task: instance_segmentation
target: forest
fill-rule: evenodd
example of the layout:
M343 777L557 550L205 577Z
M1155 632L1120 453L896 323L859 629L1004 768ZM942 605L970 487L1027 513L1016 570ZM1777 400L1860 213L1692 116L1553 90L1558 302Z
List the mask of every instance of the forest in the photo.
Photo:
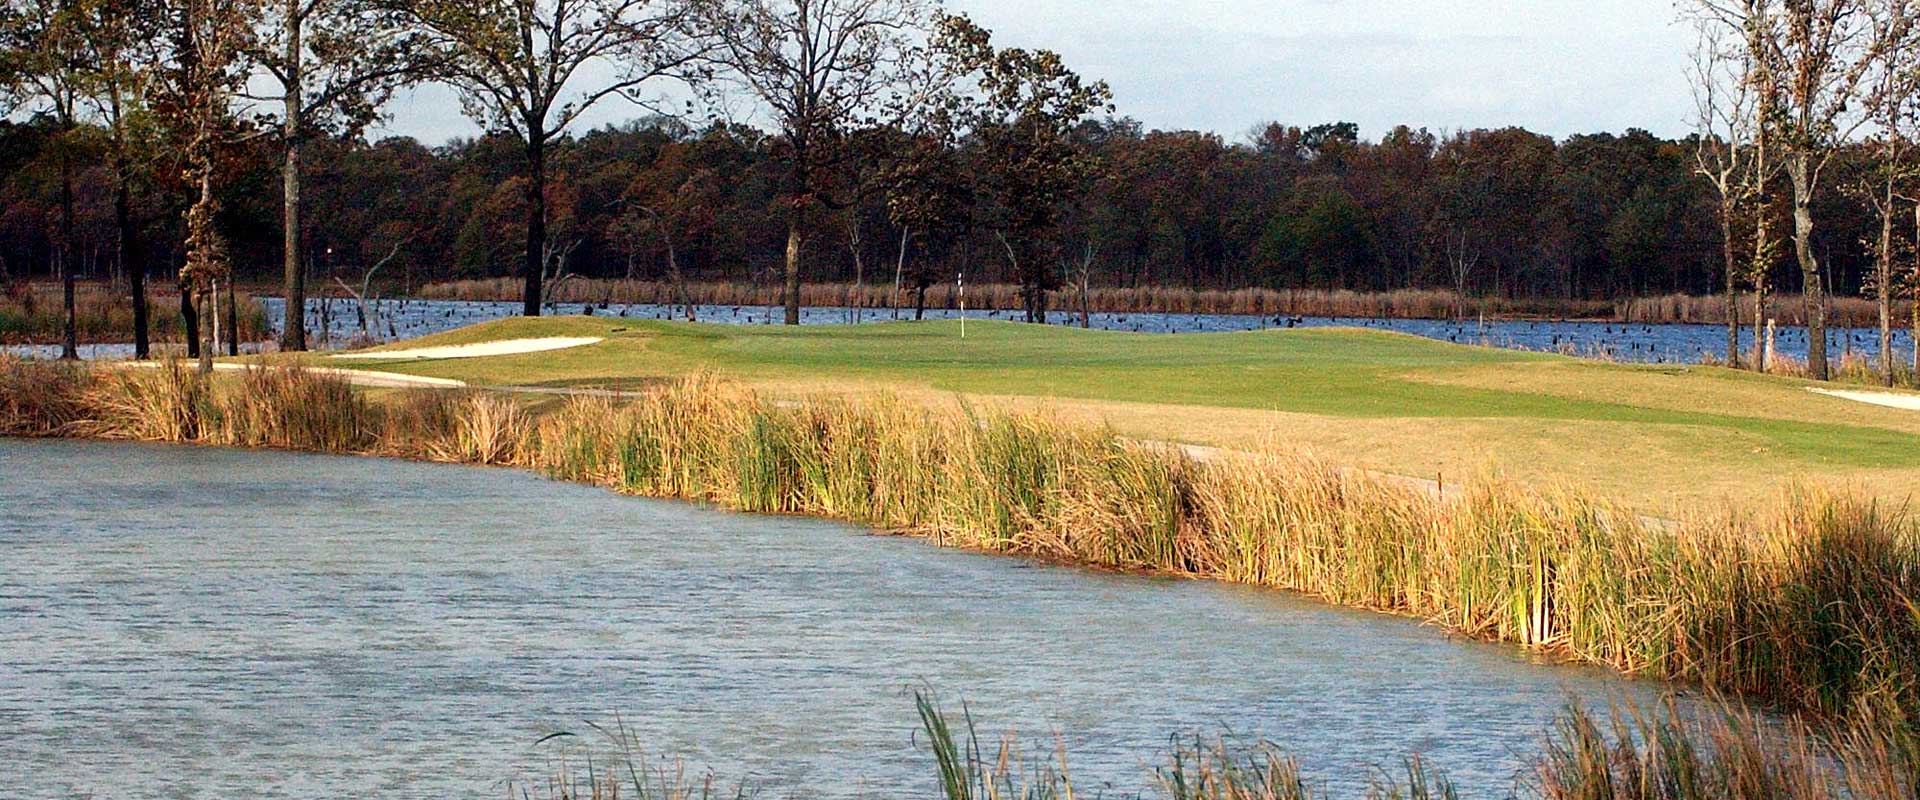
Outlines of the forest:
M1518 129L1436 133L1402 128L1370 141L1349 123L1300 128L1271 123L1238 142L1200 131L1147 131L1133 119L1114 117L1082 122L1074 135L1097 163L1058 234L1062 272L1088 268L1094 285L1353 289L1452 288L1498 296L1602 299L1672 293L1712 293L1718 285L1720 244L1710 189L1693 172L1694 141L1662 139L1642 130L1555 138ZM779 271L787 234L780 204L781 162L757 128L644 118L558 141L552 154L548 212L567 271L590 277L666 278L670 240L680 267L693 279L749 281ZM491 136L429 146L411 139L328 138L308 144L303 162L304 202L313 221L301 231L310 276L352 278L399 249L383 276L391 285L518 274L524 204L521 148L507 136ZM0 257L13 276L50 276L58 267L58 170L47 125L0 125ZM222 192L222 221L242 280L277 281L281 248L279 163L269 142L238 153ZM868 195L850 207L811 219L809 276L821 281L851 281L861 263L867 280L892 277L903 231L889 218L885 196ZM77 186L81 276L116 279L112 176L100 165L81 171ZM1837 291L1856 293L1872 255L1859 246L1872 225L1860 199L1836 193L1818 246L1832 266ZM912 242L909 276L947 279L963 269L986 281L1011 278L991 231L975 228L934 260ZM153 276L171 276L181 263L178 201L164 190L140 191L135 215L152 249L143 265ZM1791 291L1797 278L1783 261L1777 280Z
M437 281L516 276L526 314L539 315L555 284L577 277L777 285L793 323L808 281L891 286L897 292L958 280L1016 285L1028 320L1042 321L1062 288L1446 290L1459 297L1604 301L1669 294L1725 295L1731 326L1773 315L1774 298L1800 294L1798 317L1820 330L1833 293L1878 299L1884 332L1917 273L1910 159L1920 37L1908 4L1881 0L1688 0L1681 16L1700 33L1690 81L1699 110L1692 134L1675 140L1636 129L1555 137L1518 128L1364 131L1346 122L1256 122L1244 134L1150 129L1117 108L1107 84L1078 74L1054 51L1004 47L972 20L924 0L8 0L0 27L0 280L102 283L132 289L138 307L148 281L185 288L182 310L237 283L293 299L359 285L398 295ZM483 135L440 143L368 136L396 94L426 82L451 87ZM625 105L631 122L589 130L582 115ZM304 321L289 312L282 347L305 349ZM1287 117L1286 109L1248 109L1249 120ZM1824 377L1824 352L1808 366Z

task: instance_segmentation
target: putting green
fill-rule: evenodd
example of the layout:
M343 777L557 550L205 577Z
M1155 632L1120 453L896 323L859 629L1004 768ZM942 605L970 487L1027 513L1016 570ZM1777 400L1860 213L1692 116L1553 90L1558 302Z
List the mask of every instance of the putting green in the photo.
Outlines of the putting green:
M1650 510L1671 511L1706 501L1753 501L1796 481L1816 481L1903 502L1920 484L1920 413L1809 393L1806 382L1709 367L1615 365L1550 355L1456 345L1385 332L1335 329L1170 335L1120 333L997 322L969 322L964 341L953 321L850 326L749 327L569 317L500 320L394 345L394 351L542 337L604 337L604 341L563 350L451 360L357 358L355 367L461 380L478 385L621 387L706 370L785 394L882 390L935 401L958 395L1102 420L1126 435L1229 447L1302 447L1330 460L1394 473L1452 481L1486 469L1534 483L1562 483L1600 492Z

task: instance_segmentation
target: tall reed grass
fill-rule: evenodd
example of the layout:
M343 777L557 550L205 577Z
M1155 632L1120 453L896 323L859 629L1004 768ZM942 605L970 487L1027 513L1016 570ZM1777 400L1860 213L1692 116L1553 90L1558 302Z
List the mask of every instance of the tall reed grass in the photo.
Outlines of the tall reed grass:
M1723 324L1727 321L1729 305L1724 295L1697 295L1672 294L1659 296L1623 299L1614 303L1613 319L1620 322L1653 324L1672 323ZM1859 297L1833 296L1827 298L1827 325L1835 327L1869 328L1878 326L1877 304L1872 300ZM1760 319L1773 319L1783 326L1802 326L1806 324L1805 304L1801 294L1772 295ZM1737 300L1741 323L1750 326L1756 315L1751 296L1743 296ZM1896 306L1895 325L1899 326L1899 314Z
M64 336L65 312L59 284L12 284L0 293L0 344L57 344ZM126 292L104 284L86 283L76 288L76 333L80 343L123 343L133 341L133 304ZM185 335L177 293L149 293L150 334L154 342L183 342ZM268 339L269 323L263 308L246 293L237 295L237 316L243 343Z
M1086 294L1086 307L1093 312L1441 319L1482 314L1501 317L1607 318L1616 305L1602 301L1542 299L1464 298L1448 290L1410 289L1376 292L1306 289L1196 289L1177 287L1095 287ZM624 303L674 305L682 301L672 283L634 280L583 279L570 281L556 289L552 300L564 303ZM921 299L909 290L894 297L891 285L816 283L803 286L801 304L810 307L902 308L909 313ZM689 282L686 298L699 305L738 306L776 305L784 300L779 285L735 282ZM421 287L415 295L423 299L478 301L518 301L523 290L517 279L499 278L440 282ZM969 284L965 297L968 309L1018 310L1024 307L1018 285L1001 283ZM961 298L957 286L943 282L929 287L923 297L927 308L958 309ZM1077 288L1049 293L1049 306L1061 314L1077 313L1083 305Z
M1178 449L1123 440L1106 430L1034 414L920 405L886 397L775 403L733 383L702 376L660 386L628 400L577 396L537 415L498 395L420 390L368 398L332 377L277 366L210 380L178 366L86 372L0 359L0 434L89 436L278 447L520 466L633 494L692 500L745 511L826 516L924 537L940 544L1109 568L1167 573L1298 591L1343 605L1417 617L1456 633L1834 716L1869 703L1920 711L1920 522L1906 509L1812 488L1789 489L1766 508L1731 509L1666 523L1573 491L1537 491L1485 478L1449 496L1284 453L1242 453L1199 458Z
M1600 713L1575 700L1556 717L1505 797L1533 800L1909 800L1920 787L1920 753L1908 728L1865 717L1817 729L1799 721L1769 721L1744 707L1716 702L1696 713L1682 713L1670 702L1649 710L1623 701ZM1030 757L1011 733L991 742L981 738L970 712L952 715L922 692L914 698L933 791L894 786L886 796L932 795L943 800L1066 800L1077 797L1069 755L1059 743ZM1170 750L1142 776L1143 789L1118 796L1162 800L1311 800L1337 797L1306 777L1300 763L1279 744L1194 736L1172 738ZM679 761L644 767L639 744L623 723L596 727L604 755L583 772L567 759L544 781L549 797L612 800L622 795L671 799L753 796L745 787L722 792L712 771L690 775ZM1362 797L1371 800L1453 800L1465 796L1440 766L1414 753L1393 766L1377 766ZM807 797L809 791L844 791L844 785L785 787L787 797Z

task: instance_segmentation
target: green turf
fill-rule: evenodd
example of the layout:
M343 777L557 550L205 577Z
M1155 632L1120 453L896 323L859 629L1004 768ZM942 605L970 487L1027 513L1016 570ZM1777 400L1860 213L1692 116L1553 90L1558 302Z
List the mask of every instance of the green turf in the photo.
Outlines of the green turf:
M963 341L953 321L852 326L750 327L573 317L501 320L392 346L406 348L545 336L604 336L602 344L545 353L437 361L357 361L352 366L455 378L482 385L608 385L706 370L791 390L886 386L984 396L1038 397L1098 403L1099 412L1118 415L1129 433L1232 446L1250 412L1287 412L1277 431L1369 465L1421 474L1445 464L1458 467L1469 452L1524 473L1616 484L1648 497L1675 494L1663 485L1696 473L1715 485L1872 474L1877 492L1894 494L1907 470L1920 479L1920 414L1812 395L1801 382L1720 369L1612 365L1548 355L1456 345L1379 331L1328 329L1181 335L1136 334L972 321Z

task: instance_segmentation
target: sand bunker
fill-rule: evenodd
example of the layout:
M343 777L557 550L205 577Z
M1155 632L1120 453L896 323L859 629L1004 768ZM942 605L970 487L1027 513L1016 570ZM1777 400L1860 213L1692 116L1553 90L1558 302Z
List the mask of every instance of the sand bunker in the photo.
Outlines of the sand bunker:
M396 373L351 369L319 367L306 367L306 372L337 377L357 386L385 388L461 388L467 386L465 382L453 379L408 375ZM242 372L252 369L286 369L278 365L256 365L232 363L215 363L214 370L222 372ZM167 362L151 361L105 362L123 368L162 368L168 366ZM183 362L183 368L190 370L195 368L192 362Z
M602 337L548 337L507 340L461 345L340 354L331 357L337 359L387 360L418 359L456 359L531 353L563 349L593 344L603 341Z
M1920 411L1920 395L1897 394L1893 393L1838 390L1811 388L1814 393L1870 404L1905 410Z

